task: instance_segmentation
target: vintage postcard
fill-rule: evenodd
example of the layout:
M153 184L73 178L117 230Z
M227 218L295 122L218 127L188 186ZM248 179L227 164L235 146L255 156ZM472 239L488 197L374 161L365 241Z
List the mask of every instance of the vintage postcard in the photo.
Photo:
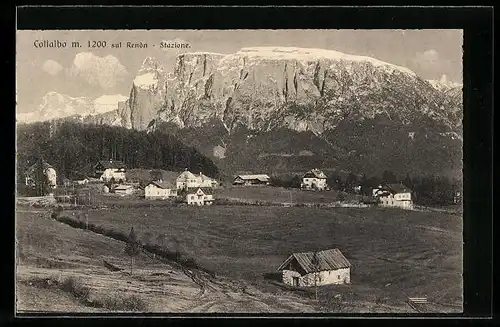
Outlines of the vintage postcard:
M338 313L459 313L463 312L462 127L462 30L22 30L17 32L16 75L16 313L118 313Z

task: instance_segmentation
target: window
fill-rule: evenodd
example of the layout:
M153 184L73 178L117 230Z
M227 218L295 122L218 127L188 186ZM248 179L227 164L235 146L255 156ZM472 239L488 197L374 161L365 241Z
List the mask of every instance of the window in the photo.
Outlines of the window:
M340 275L338 275L338 280L340 280Z
M194 195L192 195L191 198L191 200L194 200Z

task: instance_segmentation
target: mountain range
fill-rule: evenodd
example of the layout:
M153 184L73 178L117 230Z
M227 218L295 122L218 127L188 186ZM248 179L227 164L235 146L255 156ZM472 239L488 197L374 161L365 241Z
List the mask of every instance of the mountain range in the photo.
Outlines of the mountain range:
M169 71L157 60L150 57L146 58L133 81L129 97L116 96L105 109L81 98L74 98L54 93L45 96L37 113L39 119L48 120L57 118L76 119L86 123L115 125L138 130L159 130L176 135L179 139L213 159L223 169L232 173L243 171L281 173L300 172L313 167L359 173L375 174L387 169L399 174L434 174L461 175L462 162L462 85L450 82L444 77L439 80L426 81L409 69L368 57L350 55L330 50L283 47L246 47L232 54L224 54L204 52L184 53L177 56L174 69Z

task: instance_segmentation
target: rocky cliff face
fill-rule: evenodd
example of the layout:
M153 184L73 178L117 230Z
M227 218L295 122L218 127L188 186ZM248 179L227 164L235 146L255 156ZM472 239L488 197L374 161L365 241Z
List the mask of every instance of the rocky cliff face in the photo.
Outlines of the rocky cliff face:
M335 167L362 172L390 169L401 174L408 172L422 173L461 170L462 101L461 85L453 85L445 80L427 82L408 69L367 57L354 56L327 50L275 47L246 48L229 55L208 52L186 53L178 55L174 69L169 72L154 58L146 58L134 81L127 101L118 103L118 109L89 118L88 122L116 125L139 130L159 129L177 135L181 140L214 159L221 166L230 170L300 171L309 169L311 165L321 168Z
M211 53L189 53L178 55L174 71L167 74L161 66L150 59L146 60L133 85L126 113L128 127L143 129L160 121L171 122L180 127L200 127L214 119L221 122L228 133L241 126L257 131L267 131L277 128L284 127L299 131L311 131L318 135L335 126L344 119L361 119L384 115L405 124L424 115L444 123L455 132L459 130L460 120L456 113L461 111L461 104L450 100L428 82L423 80L410 70L366 57L352 56L333 51L293 48L266 48L244 48L234 54L226 55Z

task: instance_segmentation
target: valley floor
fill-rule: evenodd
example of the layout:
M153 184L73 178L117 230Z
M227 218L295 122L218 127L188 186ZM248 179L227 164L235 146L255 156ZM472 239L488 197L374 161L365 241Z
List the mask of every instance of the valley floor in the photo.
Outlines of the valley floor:
M124 253L125 243L92 232L74 228L50 218L50 210L18 207L16 220L17 236L17 308L19 312L36 310L74 312L119 311L120 304L130 298L145 303L140 311L155 312L293 313L314 312L347 313L371 313L462 312L462 283L461 266L462 250L461 217L445 214L371 208L365 209L339 208L335 209L244 206L213 206L200 208L182 207L130 207L89 210L89 223L126 233L133 227L141 238L162 233L166 235L166 246L177 249L196 260L201 266L216 272L216 278L155 259L144 253L137 258L131 275L129 269L130 259ZM319 301L314 300L314 291L310 289L292 289L266 279L265 275L274 272L289 253L339 247L353 265L350 285L319 287ZM85 302L55 286L71 277L76 278L91 290ZM430 304L417 310L408 305L407 298L413 296L426 296ZM104 265L104 261L124 269L112 272ZM71 217L78 211L64 211L63 215ZM48 279L52 286L40 286ZM115 305L94 305L111 302ZM53 297L61 300L48 301Z

